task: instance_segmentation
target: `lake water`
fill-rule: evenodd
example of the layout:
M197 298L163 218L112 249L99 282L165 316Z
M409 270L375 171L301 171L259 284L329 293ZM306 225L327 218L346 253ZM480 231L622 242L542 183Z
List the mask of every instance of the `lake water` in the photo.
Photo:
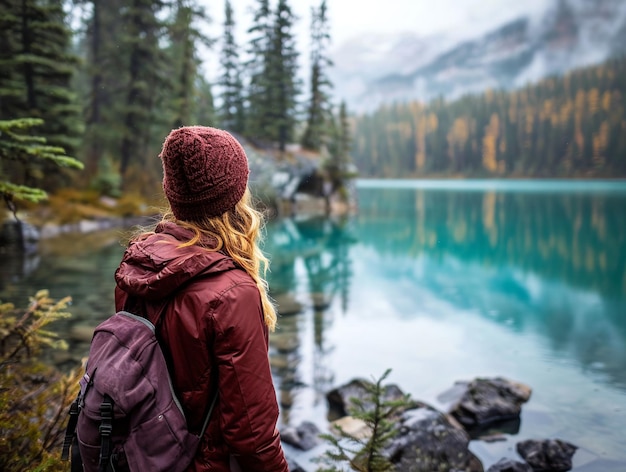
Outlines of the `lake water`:
M534 390L530 401L523 406L520 427L506 435L507 440L493 443L472 440L471 447L487 467L503 456L515 457L515 443L526 438L560 438L578 445L574 471L626 471L626 182L426 181L358 181L357 186L358 215L344 218L299 217L268 223L265 248L273 263L269 284L283 314L272 337L271 358L281 409L281 423L297 425L306 419L326 428L325 392L356 377L375 378L391 367L390 380L414 398L442 407L437 397L458 381L481 377L502 376L527 384ZM119 231L44 241L38 258L5 257L0 276L0 300L20 301L39 288L49 288L54 297L73 295L72 322L58 325L72 340L72 357L55 356L58 363L86 354L87 346L79 334L105 317L112 308L113 273L123 249Z

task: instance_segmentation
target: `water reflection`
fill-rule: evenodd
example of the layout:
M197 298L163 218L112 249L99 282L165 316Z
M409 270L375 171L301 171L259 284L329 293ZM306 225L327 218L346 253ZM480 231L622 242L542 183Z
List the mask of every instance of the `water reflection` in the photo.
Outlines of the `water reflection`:
M626 388L626 275L626 193L619 193L479 192L379 188L360 190L359 242L375 249L379 254L420 260L427 275L419 277L419 283L460 307L476 310L484 316L518 331L533 331L547 337L553 350L568 351L587 369L603 371L622 388Z
M333 348L325 343L324 332L330 328L329 308L336 299L344 312L348 308L350 291L351 267L348 247L356 242L352 234L351 225L348 219L329 219L321 217L298 219L281 219L269 223L264 249L271 257L272 268L268 278L272 295L277 302L280 318L278 331L273 334L271 360L278 382L279 397L284 422L289 422L289 412L301 387L312 387L316 404L332 386L334 379L332 369L324 360ZM302 360L301 349L308 341L302 337L306 330L301 326L308 321L301 316L303 311L311 312L313 325L312 384L302 378L301 369ZM292 309L295 302L297 309Z
M365 189L359 192L360 209L359 224L362 241L383 253L407 255L414 258L423 253L440 258L451 255L466 263L478 263L489 266L514 266L522 270L535 273L545 279L560 280L576 288L596 290L604 295L621 296L626 290L626 252L623 248L626 231L626 202L624 193L572 193L439 191L435 190L383 188Z

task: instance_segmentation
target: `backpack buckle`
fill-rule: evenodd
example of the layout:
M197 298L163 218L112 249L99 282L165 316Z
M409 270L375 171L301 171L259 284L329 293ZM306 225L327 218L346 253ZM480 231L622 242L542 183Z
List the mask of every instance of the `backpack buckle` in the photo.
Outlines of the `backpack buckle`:
M103 423L104 424L100 424L99 429L101 436L110 436L112 432L112 425Z
M99 431L102 436L110 436L112 432L113 408L113 402L111 398L106 394L99 408L101 417L101 423L99 427Z

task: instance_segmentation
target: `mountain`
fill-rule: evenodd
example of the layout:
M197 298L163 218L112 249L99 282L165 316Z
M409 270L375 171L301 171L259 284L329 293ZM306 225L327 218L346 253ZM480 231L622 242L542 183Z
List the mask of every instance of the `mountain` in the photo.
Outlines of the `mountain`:
M626 0L546 0L546 8L542 11L521 16L479 36L457 41L452 34L423 37L413 33L359 37L342 45L333 52L334 67L331 77L335 85L336 95L345 99L350 109L357 112L370 111L383 103L413 100L428 101L438 96L453 99L465 94L481 92L489 88L516 88L550 75L561 74L572 69L599 63L609 58L626 54Z

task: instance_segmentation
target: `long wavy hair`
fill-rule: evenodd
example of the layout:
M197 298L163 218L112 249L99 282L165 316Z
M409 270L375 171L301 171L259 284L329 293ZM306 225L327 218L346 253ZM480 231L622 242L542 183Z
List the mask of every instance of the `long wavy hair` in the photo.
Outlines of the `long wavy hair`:
M170 209L163 214L163 220L173 222L194 232L194 237L186 242L182 243L179 247L185 247L199 244L209 251L222 251L229 256L252 277L260 292L265 323L272 332L275 328L277 320L276 310L268 294L268 285L265 278L270 262L260 249L258 244L262 238L263 214L254 208L250 191L246 189L245 193L234 209L216 217L208 217L195 221L184 221L176 219ZM201 242L213 239L214 244L207 246Z

